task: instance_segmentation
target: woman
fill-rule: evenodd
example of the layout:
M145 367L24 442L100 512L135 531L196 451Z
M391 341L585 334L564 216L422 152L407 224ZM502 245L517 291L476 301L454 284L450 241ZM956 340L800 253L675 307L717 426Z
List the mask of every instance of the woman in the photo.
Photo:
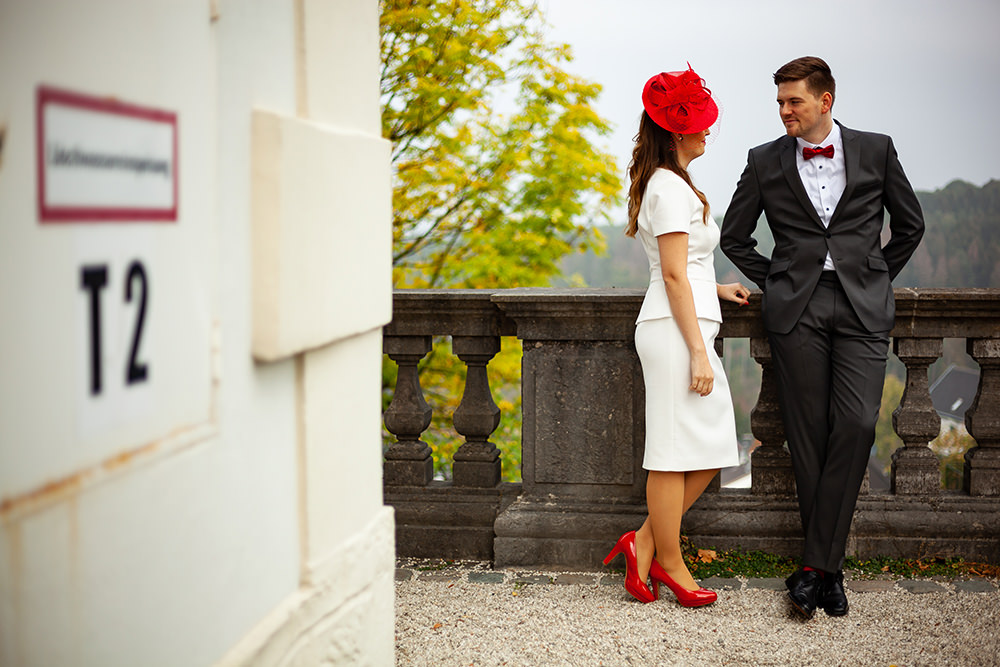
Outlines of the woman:
M650 264L650 283L637 320L635 341L643 372L646 390L646 434L643 466L648 472L646 488L648 515L641 527L622 536L604 562L623 552L627 563L626 589L643 603L659 597L659 582L668 586L683 606L699 606L716 601L716 592L700 588L684 564L679 541L682 515L696 500L721 468L739 464L733 407L723 368L713 346L721 321L720 298L746 305L749 291L739 283L716 285L712 254L719 241L719 228L710 217L706 197L693 185L686 167L705 152L706 138L718 117L718 108L703 80L689 67L685 72L661 73L648 80L642 95L644 109L629 170L630 180L627 235L639 237ZM646 584L647 576L654 582L652 592Z

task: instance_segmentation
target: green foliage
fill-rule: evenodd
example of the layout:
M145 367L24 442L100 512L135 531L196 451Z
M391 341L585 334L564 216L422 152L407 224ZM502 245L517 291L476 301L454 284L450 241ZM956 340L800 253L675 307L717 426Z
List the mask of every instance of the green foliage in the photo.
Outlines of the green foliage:
M453 454L464 441L463 437L454 430L452 416L464 391L466 365L451 353L451 338L441 337L434 340L432 350L418 365L424 395L433 412L431 424L421 437L431 447L435 475L442 479L451 479ZM513 337L501 337L501 350L488 365L487 371L494 402L501 411L500 424L490 438L500 451L501 470L503 481L518 482L521 478L521 413L520 370L521 350L520 341ZM397 366L387 357L383 358L383 412L392 398ZM383 428L383 449L388 448L395 438Z
M596 146L594 140L610 133L609 124L592 109L601 88L561 69L572 60L568 46L545 42L543 16L535 3L524 0L382 0L381 5L381 82L383 135L392 142L394 284L398 287L496 288L547 285L565 255L581 250L600 250L604 239L593 223L606 219L605 212L619 201L620 182L614 157ZM450 478L451 458L462 441L451 425L465 378L465 365L450 354L450 342L441 338L420 366L422 387L435 415L423 438L433 448L436 473ZM520 343L506 340L489 367L491 387L501 411L501 423L491 440L499 446L504 480L520 480ZM386 360L383 371L384 407L388 406L395 377L395 365ZM385 447L393 439L385 433Z
M943 489L954 490L959 490L963 487L964 471L964 456L967 451L976 445L975 441L963 428L943 426L941 433L935 440L930 443L931 448L939 458L941 473L941 485Z
M904 443L894 431L892 423L892 414L899 404L904 388L903 382L893 374L887 373L885 380L876 430L873 456L880 464L884 473L889 474L891 466L891 457L893 452Z
M591 107L601 87L572 75L560 68L572 59L568 46L545 43L541 10L526 0L383 0L381 19L383 134L392 142L394 281L397 287L505 287L546 285L564 255L578 249L600 248L602 234L591 224L604 218L606 210L618 201L620 184L614 157L593 145L594 138L608 134L610 127ZM507 114L499 111L505 103L513 107Z
M924 213L926 228L924 238L911 260L893 282L897 286L934 287L1000 287L1000 181L994 180L980 187L961 181L955 181L940 190L916 193Z

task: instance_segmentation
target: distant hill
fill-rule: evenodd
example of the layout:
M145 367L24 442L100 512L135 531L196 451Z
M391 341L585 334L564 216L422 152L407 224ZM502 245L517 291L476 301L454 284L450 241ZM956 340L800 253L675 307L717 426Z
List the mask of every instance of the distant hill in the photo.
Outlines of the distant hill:
M1000 180L993 180L981 187L957 180L934 192L916 192L925 215L926 231L923 241L911 260L894 282L894 286L933 287L1000 287ZM638 240L625 237L621 226L602 227L607 245L606 253L599 256L592 252L567 256L562 263L562 276L553 282L554 286L583 285L594 287L644 287L648 285L648 264ZM719 282L745 280L721 252L717 250L715 260ZM763 217L757 231L758 249L765 255L769 254L774 245ZM721 213L716 220L721 224Z

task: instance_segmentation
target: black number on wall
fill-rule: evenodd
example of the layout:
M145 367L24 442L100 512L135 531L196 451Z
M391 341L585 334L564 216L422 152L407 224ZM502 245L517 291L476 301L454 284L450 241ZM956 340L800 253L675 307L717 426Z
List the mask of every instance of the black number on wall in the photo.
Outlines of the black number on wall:
M108 265L91 265L82 267L81 274L80 288L89 294L89 325L90 391L91 395L99 395L102 391L102 380L101 365L102 355L101 292L108 285ZM148 299L148 282L145 270L141 262L136 260L129 265L125 285L125 303L131 303L133 298L133 283L138 282L138 307L126 372L126 385L147 381L149 372L148 364L140 362L138 358Z
M102 386L101 369L101 341L100 292L107 284L107 265L83 266L81 273L81 283L80 287L89 293L90 311L90 324L89 329L90 343L91 373L90 394L95 395L100 394Z
M138 362L137 357L144 321L148 294L146 273L141 263L136 260L131 263L128 270L126 282L125 297L126 302L132 302L132 287L134 279L138 279L141 292L139 296L139 307L133 335L127 370L126 384L130 384L145 381L148 375L148 364Z

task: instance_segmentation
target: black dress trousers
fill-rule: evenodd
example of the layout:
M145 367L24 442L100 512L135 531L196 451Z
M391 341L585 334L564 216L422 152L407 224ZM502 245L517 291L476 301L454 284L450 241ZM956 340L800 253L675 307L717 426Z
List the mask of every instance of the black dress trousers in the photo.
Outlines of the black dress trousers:
M890 332L869 332L859 320L834 272L826 271L822 276L799 321L788 334L769 333L769 337L778 383L778 394L795 477L805 541L802 565L832 572L842 569L848 535L858 495L874 440L883 386Z

